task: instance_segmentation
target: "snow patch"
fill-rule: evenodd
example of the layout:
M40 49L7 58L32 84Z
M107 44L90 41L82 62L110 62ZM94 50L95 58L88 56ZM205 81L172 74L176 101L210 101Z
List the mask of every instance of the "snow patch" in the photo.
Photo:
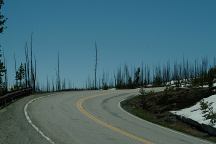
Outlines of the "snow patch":
M116 90L116 88L111 88L108 90Z
M170 112L176 115L183 116L183 117L191 119L201 124L211 125L210 124L210 120L205 120L205 118L203 116L202 112L200 108L200 102L196 103L194 106L187 108L176 111L172 111ZM216 112L216 95L213 95L207 98L204 98L205 103L206 102L208 101L210 103L212 102L213 111ZM216 128L216 125L213 126Z

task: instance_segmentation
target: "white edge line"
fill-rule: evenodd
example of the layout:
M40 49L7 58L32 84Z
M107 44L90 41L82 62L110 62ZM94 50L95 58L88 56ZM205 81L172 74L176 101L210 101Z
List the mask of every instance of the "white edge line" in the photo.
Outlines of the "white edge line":
M24 113L27 120L30 125L44 138L51 144L55 144L55 142L47 136L33 123L28 114L27 110L29 105L35 101L36 101L45 97L46 97L48 96L44 96L30 100L25 106L24 109ZM51 96L50 94L49 96Z
M128 99L126 98L122 100L118 103L118 106L122 111L126 113L132 117L136 119L147 123L154 126L164 129L177 134L187 137L192 138L190 137L197 139L198 139L202 142L209 144L214 144L210 142L202 139L200 138L185 134L184 133L173 130L159 125L153 123L140 118L141 117L139 117L128 112L121 107L121 102L125 101L126 100Z

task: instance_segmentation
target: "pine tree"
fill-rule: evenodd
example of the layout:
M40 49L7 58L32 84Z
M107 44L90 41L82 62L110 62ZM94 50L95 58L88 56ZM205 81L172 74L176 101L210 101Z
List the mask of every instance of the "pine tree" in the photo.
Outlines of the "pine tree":
M208 84L210 89L212 89L214 81L214 80L216 77L216 67L214 68L210 68L208 72Z
M5 24L6 20L4 16L1 11L2 9L2 5L3 7L4 1L2 0L0 0L0 33L2 33L3 32L5 28Z
M139 67L138 67L134 75L134 86L137 87L140 85L140 72L141 72Z
M6 87L5 83L6 85L6 78L5 80L6 76L5 78L6 74L6 70L7 72L5 65L3 56L2 51L0 48L0 95L4 94L7 90Z
M19 81L19 87L22 88L22 80L23 80L25 76L25 71L24 66L21 62L20 66L16 72L16 80Z

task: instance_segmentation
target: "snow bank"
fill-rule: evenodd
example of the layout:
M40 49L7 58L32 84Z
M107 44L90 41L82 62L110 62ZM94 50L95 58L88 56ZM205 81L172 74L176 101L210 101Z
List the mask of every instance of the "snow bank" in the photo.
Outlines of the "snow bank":
M203 116L202 112L200 108L200 102L199 102L194 105L194 106L180 110L176 111L172 111L170 112L176 115L183 116L183 117L191 119L199 123L200 124L210 125L210 120L205 120L205 118ZM205 103L207 100L209 103L213 102L212 107L213 107L213 111L216 112L216 95L213 95L209 97L204 99ZM216 128L216 125L212 126Z

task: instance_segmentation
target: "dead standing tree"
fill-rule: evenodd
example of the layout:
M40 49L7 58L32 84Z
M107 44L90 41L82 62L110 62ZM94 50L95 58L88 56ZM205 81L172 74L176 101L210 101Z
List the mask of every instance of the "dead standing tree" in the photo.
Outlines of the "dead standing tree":
M5 85L4 83L5 87L5 90L7 93L8 89L8 79L7 70L6 59L4 53L4 48L2 54L3 57L5 68L6 69L4 77L5 79Z
M35 80L36 82L35 77L34 71L33 60L33 33L31 33L31 44L30 42L31 46L31 47L30 51L31 49L30 53L31 61L30 59L31 71L31 85L33 89L34 92L35 90Z
M30 81L29 74L29 56L28 45L26 41L25 48L25 79L26 87L29 87L30 86L29 79Z
M61 89L61 85L60 72L60 64L59 53L58 51L58 56L57 69L57 91L60 91Z
M32 58L33 60L32 54L33 56L32 52L33 54L32 49L32 41L33 33L31 33L31 41L30 45L31 45L30 53L30 57L31 61L30 59L31 71L31 85L33 88L34 91L35 89L34 90L34 85L33 78L34 80L33 76L34 78L33 73L33 63Z
M33 31L31 34L30 50L30 75L28 74L29 75L30 79L29 77L29 83L33 90L34 91L36 91L36 60L34 56L34 65L33 62ZM26 72L28 73L29 70Z
M35 90L39 90L39 88L38 89L39 85L37 85L37 88L36 88L36 79L37 79L37 61L36 61L36 58L34 57L34 87L35 87ZM37 84L38 84L38 83Z
M94 73L95 79L94 84L94 88L97 89L97 73L98 59L98 51L97 44L95 41L95 66Z
M14 54L14 66L15 70L14 68L15 72L14 70L15 73L15 77L16 77L17 65L15 53ZM16 78L15 88L16 87L18 86L18 82Z

